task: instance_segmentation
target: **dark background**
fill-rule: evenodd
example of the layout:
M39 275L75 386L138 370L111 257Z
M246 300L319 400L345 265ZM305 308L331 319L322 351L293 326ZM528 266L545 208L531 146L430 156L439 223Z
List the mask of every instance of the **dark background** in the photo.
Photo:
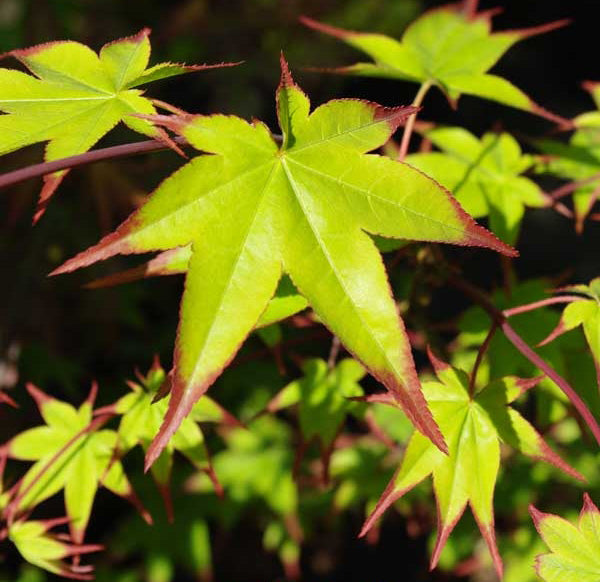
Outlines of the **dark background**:
M182 284L180 277L141 282L110 290L86 291L79 287L93 278L136 263L136 259L118 258L80 273L54 279L44 277L53 268L115 227L166 173L179 166L180 161L171 151L77 169L64 182L41 222L33 229L30 224L40 180L33 180L0 192L0 362L19 373L13 394L23 407L17 414L0 407L0 441L30 425L33 411L23 391L24 381L32 381L58 397L80 403L93 377L100 381L100 404L110 403L123 392L123 378L130 377L134 367L147 368L155 352L169 366ZM379 31L398 37L406 24L424 9L444 2L410 0L288 1L264 0L127 1L119 0L0 0L0 52L56 39L74 39L99 49L105 42L152 27L153 64L163 60L196 63L245 60L238 68L203 72L152 84L146 92L192 112L222 112L263 119L276 131L274 92L279 77L278 52L284 50L297 81L316 105L336 96L364 97L388 105L410 104L417 88L409 83L331 76L303 71L302 66L338 66L358 61L359 53L335 40L303 27L296 19L302 14L350 29ZM580 85L583 80L600 80L598 52L598 13L596 0L506 0L497 2L482 0L481 9L502 5L505 11L494 19L496 29L527 27L566 17L574 20L569 27L518 43L493 71L508 78L543 106L567 118L595 107ZM409 540L398 517L386 521L379 545L371 548L353 538L360 525L360 515L349 515L341 531L326 531L313 538L302 556L308 580L389 580L390 564L400 565L406 579L451 580L439 572L426 578L427 549L423 539ZM596 275L600 225L589 225L579 238L569 221L549 211L528 212L519 246L522 256L515 265L523 278L567 273L572 280L585 281ZM465 127L478 134L499 126L515 133L526 147L527 139L554 131L550 123L522 112L474 98L463 97L457 111L452 110L438 91L429 92L421 118ZM236 581L272 580L282 575L277 561L260 550L260 533L253 522L246 524L215 555L216 579ZM111 535L115 510L108 497L100 497L89 538L95 540ZM42 146L35 146L0 159L0 172L40 161ZM496 266L473 260L474 277L494 282L500 277ZM139 136L120 128L102 140L100 146L139 140ZM318 558L324 552L333 566L319 575ZM314 343L314 353L327 354L329 339ZM547 180L543 185L549 189L557 184ZM13 61L3 61L2 66L15 66ZM0 379L10 385L6 372ZM231 548L240 553L232 560ZM128 511L121 503L117 512Z

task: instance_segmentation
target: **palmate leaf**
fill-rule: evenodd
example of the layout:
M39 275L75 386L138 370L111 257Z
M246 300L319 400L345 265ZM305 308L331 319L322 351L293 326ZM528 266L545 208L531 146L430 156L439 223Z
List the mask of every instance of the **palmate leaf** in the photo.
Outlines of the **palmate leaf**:
M77 409L65 402L52 398L34 386L30 384L26 387L34 399L46 424L25 431L17 435L6 444L6 454L11 458L34 462L21 481L11 502L11 512L18 515L29 510L63 489L67 516L73 541L78 544L82 543L91 513L94 498L99 485L131 501L146 520L150 522L150 517L137 499L120 462L114 458L119 435L113 430L99 429L102 419L93 420L92 411L97 389L94 384L87 400Z
M580 582L597 582L600 578L600 512L587 493L584 496L582 509L576 525L556 515L542 512L530 505L530 512L537 530L551 551L536 557L536 572L544 582L561 582L569 580Z
M581 325L594 360L598 376L599 385L600 387L600 277L594 279L587 285L578 285L562 288L561 291L571 291L581 294L582 298L568 304L565 308L557 326L540 345L545 345L560 335Z
M324 466L328 466L334 443L347 415L363 406L350 398L363 396L363 390L358 383L366 373L363 368L357 361L347 358L338 363L336 367L330 370L327 363L320 359L313 359L306 362L303 367L304 375L301 379L289 383L272 399L267 408L270 413L298 404L300 428L305 444L316 438L321 448Z
M569 122L548 112L535 103L519 89L504 78L487 73L511 46L527 37L556 29L565 25L567 21L563 20L527 29L491 33L491 19L495 11L467 14L465 3L457 3L428 11L410 25L403 34L401 41L381 34L350 31L324 24L302 16L301 21L311 28L340 39L371 57L374 62L360 62L349 66L326 69L327 72L403 80L437 86L454 105L462 94L468 94L492 100L546 117L562 124Z
M508 133L487 133L480 140L465 129L457 127L440 127L423 132L424 136L443 152L412 154L406 157L406 162L420 169L438 181L452 192L467 212L476 218L488 216L490 229L506 243L515 244L518 238L520 226L526 207L542 207L548 205L547 198L536 183L520 175L534 164L533 157L522 153L519 143Z
M160 395L160 391L166 380L166 374L157 359L151 368L145 376L138 375L139 383L128 382L131 391L112 405L96 410L95 414L115 413L122 416L118 431L118 447L121 454L126 453L138 444L146 451L160 427L168 406L168 397L155 401ZM206 472L211 478L219 494L221 489L211 465L209 453L206 447L203 434L198 422L213 422L234 425L239 424L235 419L208 396L204 396L195 404L189 417L185 418L151 469L152 474L163 496L169 516L172 520L172 506L170 498L169 486L174 452L178 451L183 455L198 469Z
M62 577L79 580L93 580L93 567L64 561L68 558L75 557L102 549L100 545L90 545L72 544L57 535L49 531L56 526L66 523L68 519L61 518L43 521L17 521L8 527L8 537L25 560L32 564Z
M365 523L361 535L365 534L390 505L431 474L438 507L438 526L437 539L431 560L432 569L436 565L447 539L469 503L492 557L498 574L502 576L502 562L496 546L494 527L493 494L500 463L500 441L529 456L547 461L574 477L583 480L582 476L554 453L528 421L509 405L525 391L535 385L539 379L525 380L514 377L506 377L492 382L471 396L469 392L469 379L466 373L438 360L430 354L439 382L425 382L422 386L430 408L449 446L449 455L444 455L416 431L409 441L402 463L378 502L377 506Z
M0 110L7 115L0 116L0 155L40 142L47 142L44 160L50 161L86 152L103 136L121 121L135 131L175 146L164 131L147 121L131 115L157 113L154 105L138 87L149 82L189 72L228 65L228 64L189 66L172 63L161 63L148 68L150 54L149 29L143 29L138 34L106 44L98 54L85 45L71 41L59 41L11 51L3 56L13 56L29 69L33 76L17 70L0 68ZM45 176L36 218L40 217L48 201L66 174L65 170Z
M405 331L392 298L382 260L371 238L364 231L387 237L488 247L513 256L516 252L473 221L445 189L412 167L367 152L384 144L413 108L387 108L360 100L332 100L309 115L309 99L294 82L282 56L282 78L277 93L277 110L284 141L279 147L264 124L229 116L158 116L153 119L182 135L196 148L216 155L198 156L166 180L143 207L99 243L60 266L53 274L68 272L120 253L139 253L192 244L175 352L171 400L162 428L148 451L147 463L152 464L193 405L222 371L257 323L285 271L320 318L369 371L389 389L417 427L442 449L446 447L422 396Z
M582 233L585 220L592 210L600 194L600 178L593 180L600 175L600 110L596 110L581 114L574 119L576 130L570 139L568 144L548 139L540 140L535 143L546 156L542 157L537 168L540 173L548 173L577 182L584 181L581 185L573 191L573 197L577 231ZM583 86L589 91L597 106L600 109L600 84L587 82Z

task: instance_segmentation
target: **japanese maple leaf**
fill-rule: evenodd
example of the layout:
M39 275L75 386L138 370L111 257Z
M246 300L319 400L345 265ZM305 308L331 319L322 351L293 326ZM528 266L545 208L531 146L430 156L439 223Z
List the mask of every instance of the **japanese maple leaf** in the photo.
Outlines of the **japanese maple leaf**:
M500 462L500 445L501 441L529 456L549 462L574 477L583 480L582 476L554 453L528 421L509 405L525 391L535 385L539 379L525 380L514 377L506 377L492 382L474 394L469 394L469 378L467 374L437 359L430 354L439 382L424 382L423 387L429 406L448 444L449 452L446 456L418 433L414 433L409 442L401 465L384 492L375 509L362 528L361 535L365 535L386 509L409 490L432 474L438 509L438 527L437 538L431 561L431 568L436 566L442 550L453 528L469 504L488 547L498 574L502 576L502 562L496 545L494 528L493 495Z
M228 64L189 66L171 63L161 63L148 68L150 54L149 29L144 29L138 34L106 44L98 54L85 45L71 41L52 42L9 52L2 56L13 56L26 66L34 76L12 69L0 69L0 111L7 114L0 117L0 155L16 150L31 144L47 141L44 160L50 161L86 152L103 136L121 121L133 130L176 147L164 131L145 120L130 115L134 113L156 113L154 105L137 87L156 80L203 69L230 65ZM39 219L52 195L68 171L64 170L45 176L35 220Z
M128 382L131 391L112 405L96 410L94 414L99 415L109 413L122 415L118 431L118 445L120 453L126 453L138 444L146 451L159 429L168 406L168 398L163 398L155 402L166 379L166 374L157 359L146 376L138 375L139 383ZM154 478L164 499L169 518L172 519L172 506L170 498L169 485L174 451L181 452L197 469L207 472L219 494L221 489L211 465L203 434L197 422L214 422L235 425L239 424L235 419L208 396L203 396L194 406L189 417L185 418L151 469Z
M600 512L586 492L583 498L583 506L576 525L556 515L542 512L531 506L529 510L537 530L551 551L536 557L536 571L539 577L546 582L564 582L573 580L579 582L597 582L600 578Z
M193 405L219 375L257 323L285 271L320 318L369 371L393 393L417 427L442 449L446 447L422 396L406 333L395 306L379 252L365 231L388 237L488 247L513 256L516 252L473 221L441 186L411 167L381 156L364 154L384 144L413 108L387 108L360 100L332 100L309 114L310 100L294 82L282 56L282 77L277 93L277 111L283 139L279 146L263 122L250 123L233 116L158 116L153 119L181 134L196 148L214 154L198 156L163 182L148 201L114 232L52 273L65 273L120 253L140 253L192 244L175 350L171 401L161 430L148 450L147 463L152 464Z
M289 383L272 399L267 408L270 413L297 404L299 405L299 419L300 427L305 444L314 439L318 439L325 469L325 476L327 480L329 460L335 440L349 412L361 406L350 398L363 396L363 390L358 383L365 374L363 367L356 361L347 357L330 370L325 360L315 359L307 361L304 366L304 376L300 379Z
M426 87L437 86L454 106L462 93L478 96L541 115L562 124L569 122L544 110L520 90L505 79L487 72L503 55L507 50L520 40L564 26L569 21L563 20L531 28L491 33L491 18L497 12L493 10L476 13L475 8L471 14L465 3L457 3L427 11L406 29L400 41L382 34L357 32L338 28L304 17L299 20L309 27L340 39L371 57L374 62L360 62L353 65L325 70L330 72L355 75L396 79L420 83Z
M573 301L566 306L557 327L539 345L545 345L560 335L581 325L593 357L598 376L598 382L600 387L600 277L594 279L587 285L577 285L561 288L560 291L566 291L581 294L581 299Z
M568 144L548 139L537 141L537 145L541 151L547 155L543 157L538 165L538 171L548 173L577 182L582 182L573 191L573 199L577 233L583 232L585 219L589 216L600 195L600 182L598 178L600 171L600 83L587 82L583 85L591 94L598 109L581 114L574 119L576 130L570 139Z
M522 153L519 143L508 133L497 134L487 133L480 139L464 129L457 127L440 127L424 132L424 136L443 151L439 152L413 154L406 157L406 162L422 170L445 186L454 194L465 210L475 217L489 216L489 228L501 239L510 244L516 244L525 207L543 207L548 205L547 197L536 183L520 175L534 164L534 157Z
M120 462L114 458L118 437L116 431L99 428L110 417L104 416L93 419L92 411L97 389L95 383L85 402L77 409L65 402L52 398L31 384L27 384L27 389L35 401L46 424L22 432L9 441L4 447L9 458L35 462L20 481L8 508L13 515L29 510L51 496L63 489L66 509L73 541L77 544L82 543L90 516L94 499L98 486L102 485L114 493L131 501L146 520L150 522L150 517L137 499Z
M57 519L29 521L23 520L16 521L8 527L7 537L15 546L23 558L31 564L63 577L78 580L93 580L93 567L65 561L67 558L78 557L84 554L101 550L103 546L87 544L73 544L65 541L64 536L50 532L52 528L68 522L70 518L59 518Z

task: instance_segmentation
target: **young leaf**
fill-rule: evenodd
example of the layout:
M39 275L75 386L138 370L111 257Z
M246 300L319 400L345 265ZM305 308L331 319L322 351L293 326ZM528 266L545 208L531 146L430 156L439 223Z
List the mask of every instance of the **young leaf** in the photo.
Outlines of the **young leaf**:
M564 288L560 291L573 291L581 294L582 298L568 304L565 308L559 323L547 338L542 341L540 345L545 345L560 335L582 325L585 336L592 354L597 371L600 387L600 277L594 279L587 285L578 285Z
M146 451L155 435L159 429L168 406L169 397L160 399L160 390L166 380L166 375L157 359L145 377L139 376L140 383L128 382L131 391L111 406L97 410L96 415L110 412L122 415L118 431L118 445L121 452L125 453L138 444ZM205 395L195 404L189 417L185 418L169 443L151 469L154 478L163 496L169 517L172 518L169 485L174 452L179 451L198 469L206 472L212 479L217 491L221 490L211 465L209 454L204 441L204 436L197 422L206 421L230 424L238 424L236 420L211 399Z
M270 413L299 403L299 418L300 426L305 443L315 438L319 440L324 466L327 467L335 439L344 422L347 414L358 407L358 403L349 399L363 395L363 390L358 383L365 373L361 365L352 358L341 360L333 370L329 370L326 361L317 359L307 361L304 366L304 377L285 386L270 402L267 408Z
M325 70L336 73L396 79L437 86L454 105L463 93L492 100L546 117L563 124L569 122L550 113L535 103L519 89L503 78L487 72L503 55L511 47L520 40L564 26L568 21L563 20L527 29L491 33L491 20L494 10L471 15L466 14L462 3L437 8L425 13L407 28L400 41L382 34L365 33L341 29L315 21L306 17L301 17L301 21L311 28L340 39L371 57L374 62L360 62L353 65Z
M154 121L177 131L196 148L214 154L197 157L164 181L148 202L113 233L55 270L53 274L68 272L120 253L138 253L192 244L175 352L171 401L165 420L146 457L149 466L158 456L188 412L226 366L259 319L285 270L319 317L378 380L389 389L418 428L442 449L446 447L422 396L405 331L393 301L383 264L373 241L364 231L389 237L488 247L513 256L516 252L473 221L443 188L414 168L368 152L384 144L413 108L387 108L360 100L332 100L309 115L309 99L294 82L282 57L282 77L277 93L279 123L285 136L279 148L264 124L224 115L204 116L154 117Z
M480 140L466 130L458 127L441 127L424 132L424 136L443 152L413 154L406 157L406 162L420 169L438 181L452 192L467 212L476 218L488 215L491 230L504 241L514 245L517 241L520 226L526 206L541 207L548 205L547 198L536 183L520 175L532 166L534 161L531 156L523 154L518 143L510 134L504 133L499 134L487 133Z
M431 560L431 568L435 567L449 535L469 502L482 535L490 551L498 574L502 575L502 562L496 545L494 528L493 495L500 462L500 445L501 441L529 456L547 461L574 477L583 480L582 476L554 453L528 421L509 405L525 391L537 383L537 378L532 381L509 377L494 381L473 395L469 394L469 379L467 374L444 363L431 356L439 382L425 382L422 386L430 408L449 446L449 455L444 455L418 433L414 433L408 444L402 463L380 499L375 509L364 525L361 535L365 534L388 507L403 495L431 474L438 507L438 529L436 545Z
M600 193L600 111L596 110L579 115L573 121L578 130L572 135L568 145L563 143L548 139L538 141L537 145L541 151L547 155L543 157L538 165L538 171L548 173L577 182L583 183L573 190L573 198L577 232L582 233L584 226L584 221L591 211ZM587 83L583 85L591 93L597 106L600 107L600 85L596 83Z
M536 559L536 572L544 582L560 582L568 580L576 580L580 582L596 582L600 577L600 512L587 493L584 496L583 505L577 525L555 515L542 512L530 505L530 514L539 533L550 549L550 553L538 555Z
M120 462L114 458L118 438L115 431L98 428L107 420L106 416L93 419L92 412L96 391L94 384L87 400L77 409L66 403L52 398L34 386L30 384L26 387L34 399L46 424L25 431L17 435L6 444L6 454L11 458L35 462L21 480L11 504L13 513L18 514L29 510L62 489L72 538L76 544L82 544L97 488L101 485L132 502L146 520L151 520L137 499Z
M131 115L157 113L154 104L136 87L155 80L194 71L223 66L228 64L189 66L170 63L164 63L148 68L150 54L149 29L143 29L138 34L106 44L98 54L83 44L71 41L59 41L11 51L3 56L13 56L28 68L33 76L17 70L0 68L0 111L7 114L0 117L0 155L40 142L47 142L44 160L49 161L84 153L121 121L133 130L166 143L177 148L164 131L145 120ZM45 176L35 220L40 218L50 198L66 174L66 170Z
M26 561L34 565L53 573L67 578L79 580L93 580L93 567L81 565L77 563L69 564L63 559L101 550L103 546L91 545L72 544L66 541L59 535L52 534L48 531L58 525L65 524L69 520L63 518L44 521L15 521L8 529L8 537Z

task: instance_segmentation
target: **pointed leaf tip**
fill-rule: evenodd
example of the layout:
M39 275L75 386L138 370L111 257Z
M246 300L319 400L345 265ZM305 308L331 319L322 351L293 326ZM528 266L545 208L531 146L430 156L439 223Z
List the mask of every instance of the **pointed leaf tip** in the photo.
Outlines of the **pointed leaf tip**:
M290 71L289 66L285 58L283 51L280 51L280 62L281 72L280 87L292 87L296 86L296 85Z
M598 507L596 505L592 500L590 496L587 492L584 492L583 497L583 504L581 512L582 515L589 513L599 513Z
M158 433L153 440L146 453L144 471L147 472L168 444L171 438L175 433L184 419L190 412L193 406L212 383L215 378L210 378L198 385L189 387L188 383L175 372L171 374L173 378L171 389L171 396L166 414ZM177 354L174 360L177 361Z

